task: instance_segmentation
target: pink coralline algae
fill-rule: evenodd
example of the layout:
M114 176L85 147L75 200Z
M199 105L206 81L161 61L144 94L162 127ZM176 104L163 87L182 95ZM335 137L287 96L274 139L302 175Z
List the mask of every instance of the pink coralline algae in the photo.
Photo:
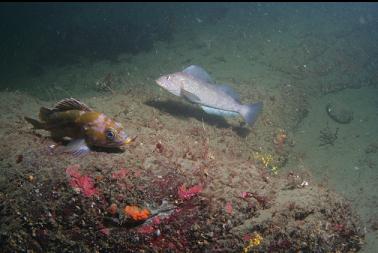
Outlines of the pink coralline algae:
M100 232L104 235L109 236L110 234L110 229L108 228L104 228L100 229Z
M249 192L244 191L244 192L241 193L241 197L243 198L247 198L251 197L251 193Z
M76 191L81 192L84 196L89 197L94 195L98 195L98 190L94 187L94 183L93 179L89 176L85 175L81 175L81 174L78 170L80 167L80 165L76 164L66 168L66 173L70 178L69 185Z
M112 178L115 179L121 179L125 177L129 172L126 168L123 168L113 173L112 174Z
M227 202L226 207L225 205L225 209L228 214L232 214L233 210L232 203L231 202Z
M245 241L249 241L251 238L252 237L251 234L246 234L241 238Z
M146 225L139 227L137 230L138 233L143 234L150 234L154 232L155 230L155 228L151 225Z
M153 216L152 223L155 225L157 225L161 223L161 219L157 216L155 216L154 218Z
M191 199L191 198L195 196L199 193L202 192L203 188L202 185L196 185L188 189L186 189L185 185L183 185L179 187L178 191L178 195L180 199L185 200Z

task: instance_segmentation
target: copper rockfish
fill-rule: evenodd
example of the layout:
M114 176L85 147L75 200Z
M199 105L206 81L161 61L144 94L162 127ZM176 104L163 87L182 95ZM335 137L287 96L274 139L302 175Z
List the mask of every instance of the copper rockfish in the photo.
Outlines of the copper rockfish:
M31 118L25 117L26 120L33 125L35 129L43 129L51 132L52 139L61 140L67 137L71 139L69 144L64 148L66 152L71 152L77 155L83 154L89 152L90 148L88 147L96 147L117 148L129 143L131 140L124 131L123 126L119 123L110 118L104 114L93 110L83 103L70 97L59 102L51 109L49 109L41 106L39 115L40 121Z

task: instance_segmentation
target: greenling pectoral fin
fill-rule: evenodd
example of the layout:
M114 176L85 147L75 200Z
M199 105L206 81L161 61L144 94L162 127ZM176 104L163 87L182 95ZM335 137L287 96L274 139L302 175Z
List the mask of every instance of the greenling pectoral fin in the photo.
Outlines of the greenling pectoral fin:
M257 103L246 105L242 105L240 112L239 112L247 123L252 126L256 120L257 116L259 115L262 110L263 106L263 103L261 102L257 102Z
M24 117L24 119L28 122L33 125L34 129L45 129L45 124L42 122L38 121L38 120L27 117Z
M200 103L201 101L199 97L194 94L183 89L180 90L180 95L187 99L188 100L193 103Z
M75 139L77 140L72 140L63 150L64 153L71 153L76 156L80 156L88 153L90 150L86 143L84 139Z

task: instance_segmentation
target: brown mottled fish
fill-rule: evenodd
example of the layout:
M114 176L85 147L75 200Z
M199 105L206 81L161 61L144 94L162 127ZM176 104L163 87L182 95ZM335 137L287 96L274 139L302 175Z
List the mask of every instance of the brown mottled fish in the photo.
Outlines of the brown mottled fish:
M80 155L89 152L90 147L95 147L118 148L132 141L124 131L123 126L119 123L110 118L104 114L93 110L83 103L73 98L68 98L60 101L51 109L41 107L39 115L40 121L31 118L25 117L26 120L33 125L35 129L43 129L51 132L51 136L56 140L61 140L66 137L71 139L69 144L65 147L65 151L74 153L76 155Z

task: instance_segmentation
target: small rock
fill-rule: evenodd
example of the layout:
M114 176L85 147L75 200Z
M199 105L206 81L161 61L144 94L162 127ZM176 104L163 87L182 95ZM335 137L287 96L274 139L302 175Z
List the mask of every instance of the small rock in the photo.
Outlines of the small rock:
M345 106L341 104L337 103L328 103L326 107L326 111L329 117L336 122L342 124L347 124L351 122L353 118L353 111L350 110Z

